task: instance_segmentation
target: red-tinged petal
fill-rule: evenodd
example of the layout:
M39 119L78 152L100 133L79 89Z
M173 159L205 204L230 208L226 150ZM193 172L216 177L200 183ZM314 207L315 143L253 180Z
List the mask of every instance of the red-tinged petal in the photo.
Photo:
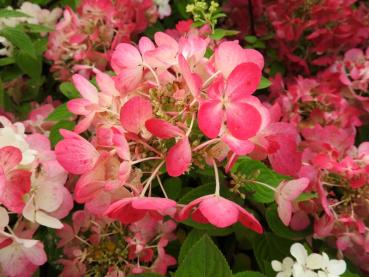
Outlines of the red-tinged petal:
M218 136L224 119L224 111L221 102L218 100L206 100L200 104L198 115L198 124L200 129L206 136L210 138L214 138Z
M162 139L167 139L172 138L178 136L182 136L185 134L184 133L181 129L174 125L166 121L159 119L153 118L146 121L145 125L148 131L155 136Z
M176 177L181 175L188 170L191 163L192 158L192 154L191 147L188 140L188 137L184 137L178 142L169 150L167 155L166 158L166 166L168 174L173 177Z
M260 82L262 74L260 68L256 64L252 63L243 63L239 65L232 71L227 80L226 93L229 96L233 94L237 95L240 97L246 97L252 94L257 88Z
M118 219L121 223L126 224L130 224L139 220L143 218L147 212L147 211L143 210L139 210L132 207L131 204L133 199L131 198L127 198L129 199L124 199L116 202L111 205L104 214L108 216L109 217L114 219Z
M119 173L118 177L121 184L125 184L129 177L131 172L132 166L131 168L131 163L127 161L123 161L120 165L119 169Z
M88 129L92 123L95 117L95 112L89 113L86 117L79 121L77 125L75 126L74 131L74 132L78 134L82 133Z
M205 217L204 216L200 210L199 209L195 209L192 213L191 215L191 219L196 222L199 223L204 224L208 224L209 222L209 220Z
M227 127L230 133L236 138L241 140L245 140L256 135L259 130L262 123L262 119L260 113L252 106L248 104L244 103L236 102L238 103L233 103L227 106L226 111L227 123Z
M242 207L238 206L239 212L239 219L238 217L239 222L245 226L245 227L250 229L258 233L263 233L263 228L262 226L256 218L250 213L244 209Z
M176 207L176 202L173 200L164 198L156 197L143 197L141 198L137 198L132 201L132 207L136 209L147 210L153 210L158 212L162 214L162 215L166 214L166 212Z
M71 137L61 141L56 145L55 150L56 158L60 164L64 167L64 169L73 174L82 174L92 169L99 155L95 148L88 141L74 133L66 130L62 130L61 133L65 138L64 133L67 137Z
M5 173L16 167L21 161L22 159L22 153L18 148L11 146L8 146L0 148L0 167Z
M181 221L186 220L189 216L190 218L191 213L193 208L201 202L204 197L208 197L206 196L202 197L201 197L194 200L189 203L182 209L178 215L178 220Z
M200 77L196 74L192 73L188 64L184 57L180 54L178 57L179 66L182 74L190 91L196 99L199 95L202 84L202 81Z
M148 119L152 118L152 109L151 102L147 99L141 96L135 96L125 103L120 112L120 120L123 127L128 131L137 134L140 132L145 125L145 123Z
M132 68L132 69L141 65L142 63L142 58L140 53L137 48L133 46L131 44L123 43L122 43L117 46L112 55L111 61L111 65L113 69L116 73L120 74L123 69L128 68Z
M73 83L83 98L93 103L97 104L98 102L98 92L96 87L89 82L86 78L79 74L74 74L72 77Z
M77 183L74 194L75 201L79 203L85 203L91 200L105 188L105 182L101 181L95 181L89 182L87 183L81 176L82 181Z
M211 224L216 226L220 228L224 228L229 226L237 222L238 218L238 210L236 204L230 201L218 196L212 196L205 199L200 203L199 208L202 214Z
M253 143L248 140L240 140L236 138L229 134L225 134L222 138L223 141L228 145L230 149L238 155L245 155L252 152L254 150L255 146Z

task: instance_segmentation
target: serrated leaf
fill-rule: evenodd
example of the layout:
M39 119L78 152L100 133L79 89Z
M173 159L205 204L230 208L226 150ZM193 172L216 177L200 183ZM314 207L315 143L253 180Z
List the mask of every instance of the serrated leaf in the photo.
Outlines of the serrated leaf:
M62 129L73 130L75 126L75 123L70 121L69 121L64 120L57 123L51 128L49 136L50 141L53 147L62 139L62 137L58 130Z
M181 264L187 255L189 251L194 245L197 241L198 241L204 236L205 232L206 231L201 230L193 229L187 236L182 245L180 249L180 251L178 259L178 263Z
M15 46L32 57L36 59L36 53L35 48L30 37L21 29L16 27L12 28L11 27L7 27L1 30L0 31L0 35L4 37L8 40Z
M245 272L240 272L232 276L235 277L265 277L267 276L259 272L251 271L243 271Z
M284 180L288 179L288 177L279 174L275 172L260 161L253 160L247 157L240 158L232 169L232 172L238 175L242 175L245 180L243 187L246 191L247 197L252 200L261 203L270 203L274 201L274 191L271 189L260 183L263 183L274 188L275 188Z
M307 236L312 232L311 228L309 228L303 231L294 231L285 226L279 218L277 211L275 206L271 206L267 208L266 213L266 219L271 230L277 235L284 238L292 240L301 239L305 238Z
M268 79L263 76L262 76L261 80L257 89L259 90L260 89L264 89L270 86L271 84L271 83Z
M60 90L67 98L72 99L76 98L80 98L80 94L71 82L65 82L61 84L60 84L59 88Z
M223 255L211 239L205 234L190 250L185 258L183 262L179 267L175 275L177 277L231 277L232 273L230 269L226 260Z
M69 119L69 118L74 115L68 110L67 105L68 104L64 103L55 108L55 110L48 116L46 120L53 121L57 121Z
M30 16L24 13L16 10L4 9L0 9L0 18L4 18L19 17L28 17Z

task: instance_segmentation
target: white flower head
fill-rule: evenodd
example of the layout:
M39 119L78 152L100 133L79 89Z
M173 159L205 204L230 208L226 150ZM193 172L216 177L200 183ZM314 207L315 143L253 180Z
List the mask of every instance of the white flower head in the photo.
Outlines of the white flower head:
M299 243L295 243L291 246L290 251L291 255L296 259L294 261L291 257L286 257L282 262L276 261L272 261L272 267L274 271L278 272L276 276L277 277L338 277L343 274L346 270L346 264L344 260L336 260L334 259L330 260L327 254L324 252L321 254L313 253L309 255L307 251L303 245Z
M171 13L171 8L169 2L169 0L154 0L155 4L158 6L158 10L159 18L161 19L165 17L170 15Z

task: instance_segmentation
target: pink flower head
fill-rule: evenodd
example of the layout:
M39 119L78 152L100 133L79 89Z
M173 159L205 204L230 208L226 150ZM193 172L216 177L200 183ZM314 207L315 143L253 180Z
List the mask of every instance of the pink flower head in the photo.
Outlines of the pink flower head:
M61 129L60 132L65 139L58 143L55 148L55 152L57 161L63 166L65 170L73 174L82 174L92 169L94 165L98 158L99 154L94 147L86 140L80 136L73 132L67 130Z
M176 202L172 200L164 198L152 197L135 197L133 198L128 198L120 200L114 203L106 210L105 214L113 219L117 219L124 224L128 224L133 223L143 218L147 214L159 220L163 218L163 216L168 215L173 216L176 210Z
M222 124L226 121L227 128L232 135L237 139L244 140L256 135L262 124L262 116L258 110L251 104L247 100L251 98L251 94L255 91L260 81L261 75L261 70L255 63L242 63L235 68L229 75L226 81L221 78L214 82L209 89L208 95L208 99L201 102L198 114L198 122L200 130L209 138L214 138L218 136L221 130Z
M292 214L293 203L302 192L308 187L309 183L309 179L304 177L299 179L288 181L283 181L278 187L276 191L275 198L278 205L278 214L282 222L287 226L289 225L291 220Z
M209 223L215 226L220 228L224 228L236 223L238 221L246 227L256 232L260 233L264 232L262 226L252 214L248 212L240 206L231 201L219 196L213 195L206 195L195 200L186 205L182 210L178 216L179 220L185 220L191 217L191 219L197 222L202 223Z

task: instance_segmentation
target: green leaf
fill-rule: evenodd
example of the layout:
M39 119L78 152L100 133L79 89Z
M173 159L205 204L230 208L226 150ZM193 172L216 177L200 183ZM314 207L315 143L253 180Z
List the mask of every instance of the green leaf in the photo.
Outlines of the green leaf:
M53 31L53 29L43 25L33 24L28 23L23 25L28 29L26 30L32 33L45 33Z
M59 87L60 90L67 98L72 99L76 98L80 98L80 94L71 82L63 82Z
M273 232L274 233L279 236L291 240L302 239L311 234L311 228L307 228L306 230L302 231L294 231L285 226L279 218L276 207L274 205L269 207L268 207L266 211L266 219L268 223L269 226Z
M55 121L65 120L70 118L70 117L74 115L68 110L67 105L66 103L59 105L47 118L46 120Z
M265 275L259 272L251 271L243 271L245 272L240 272L232 276L235 277L266 277Z
M38 79L41 77L42 67L42 62L41 57L39 58L32 56L28 53L22 50L15 53L14 57L16 64L23 72L29 76L34 79Z
M215 40L219 40L227 36L231 36L235 35L239 33L239 31L233 30L219 29L215 29L213 34L210 37Z
M30 16L22 12L14 10L6 9L0 9L0 18L4 18L19 17L28 17Z
M259 39L255 36L249 35L247 36L245 36L245 40L249 43L253 44Z
M305 192L298 196L298 199L297 197L296 201L301 202L306 201L312 199L314 199L318 197L317 193L311 192Z
M181 264L187 255L189 251L194 245L197 241L199 241L204 235L206 233L202 230L193 229L187 236L182 245L180 249L180 251L178 259L178 263Z
M202 196L214 193L215 186L213 185L215 184L205 184L191 190L183 196L180 198L178 202L181 204L186 204Z
M0 35L4 37L8 40L15 46L32 57L36 59L36 51L31 39L22 29L15 27L13 28L7 27L1 30L0 31Z
M132 275L128 275L128 277L162 277L164 276L156 273L142 273L144 274L140 274L138 275L136 274Z
M59 132L60 128L61 129L73 130L75 126L75 123L70 121L62 120L53 126L50 131L49 138L53 147L63 138Z
M5 97L6 97L3 84L2 80L0 78L0 107L5 108Z
M239 179L243 180L242 184L244 189L246 190L246 196L250 199L257 202L262 203L270 203L274 201L274 191L271 189L260 183L263 183L274 188L275 188L284 180L288 179L288 177L280 175L269 168L263 163L259 161L253 160L247 157L240 158L232 169L232 172L239 176Z
M274 234L267 232L266 231L263 235L258 238L254 239L253 247L254 253L256 259L260 269L268 276L275 276L275 273L271 267L271 260L277 260L282 261L286 256L290 256L289 250L291 245L293 242L274 235Z
M263 76L262 76L261 80L257 89L264 89L270 86L271 84L271 83L268 79Z
M210 224L204 224L195 222L191 219L187 219L187 220L180 222L183 224L199 230L201 230L207 233L208 235L213 236L225 236L229 235L234 232L233 228L232 227L222 228L218 228Z
M226 260L223 255L211 239L205 234L190 250L185 258L183 262L179 267L175 275L177 277L231 277L232 273L228 265Z
M13 57L3 57L5 58L0 58L0 66L4 66L12 64L15 62Z
M165 190L169 198L172 199L176 200L180 197L182 190L182 182L180 178L168 178L170 179L166 179L163 184Z

